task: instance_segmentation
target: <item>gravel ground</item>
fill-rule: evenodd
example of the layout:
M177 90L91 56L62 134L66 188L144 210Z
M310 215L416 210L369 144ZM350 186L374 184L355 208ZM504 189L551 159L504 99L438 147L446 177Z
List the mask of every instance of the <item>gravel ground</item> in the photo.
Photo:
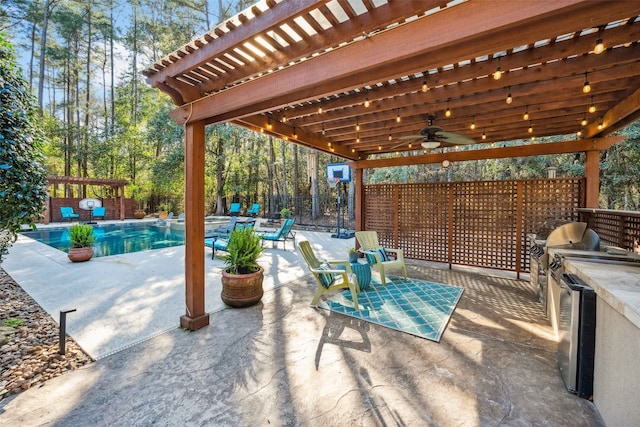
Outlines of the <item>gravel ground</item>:
M58 325L47 312L42 309L5 271L0 268L0 400L43 383L47 380L90 363L91 359L70 337L66 337L66 355L59 355L59 330Z

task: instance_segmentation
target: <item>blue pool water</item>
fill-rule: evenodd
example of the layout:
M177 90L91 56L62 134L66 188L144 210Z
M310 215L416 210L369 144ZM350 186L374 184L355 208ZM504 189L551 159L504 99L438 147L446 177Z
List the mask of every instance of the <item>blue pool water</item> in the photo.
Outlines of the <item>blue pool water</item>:
M93 225L93 233L95 237L94 247L94 257L108 256L183 245L185 245L184 231L173 231L168 227L160 227L153 223L124 223L118 224ZM67 253L70 246L68 227L57 227L55 228L45 228L37 231L21 233L22 234Z

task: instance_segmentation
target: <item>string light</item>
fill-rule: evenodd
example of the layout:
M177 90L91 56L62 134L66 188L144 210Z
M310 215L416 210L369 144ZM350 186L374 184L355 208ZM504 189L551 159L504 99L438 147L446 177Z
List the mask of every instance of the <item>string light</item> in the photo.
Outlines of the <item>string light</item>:
M508 89L509 90L508 97L507 95L506 102L507 104L511 104L513 100L510 88L510 85Z
M286 114L283 113L282 120L283 123L287 122L287 119Z
M323 113L323 109L321 105L318 107L318 114L322 114Z
M596 112L596 108L594 103L593 100L593 95L591 95L591 103L589 107L588 112L592 114Z
M322 135L325 135L326 131L325 130L324 123L322 123Z
M445 113L445 117L450 117L452 113L449 107L449 100L447 100L447 107Z
M598 130L602 130L603 128L603 121L601 116L598 126Z
M365 108L368 108L370 106L370 102L368 98L368 96L365 100L364 105Z
M498 57L498 65L493 75L494 80L499 80L502 76L502 72L500 64L500 57Z
M474 130L476 126L475 123L475 116L473 116L472 122L470 126L470 129Z
M486 140L486 134L485 130L483 130L482 139L482 140Z
M583 131L579 130L576 132L576 136L580 137L582 136L582 132Z
M296 127L294 125L293 130L293 138L296 139L298 138Z
M269 117L267 125L267 129L270 130L272 129L272 125L271 120Z
M528 133L533 133L533 128L530 120L528 131Z
M586 116L586 112L585 114L582 120L581 119L581 124L582 126L586 126L588 122L587 121Z
M360 130L360 126L358 121L357 121L355 129L357 130L355 131L359 131Z
M597 40L594 49L594 53L597 54L601 54L605 49L603 42L601 38L600 38L598 39Z
M400 116L398 111L396 119L396 123L400 123L401 122L401 118Z
M585 70L585 81L583 87L583 93L587 94L588 93L591 91L591 87L587 79L587 76L588 74Z
M351 151L353 153L355 153L355 148L352 148Z
M412 143L409 143L408 146L408 148L412 148Z
M423 93L428 91L428 86L426 80L423 80L421 89Z
M523 116L523 120L529 120L528 105L527 105L525 109L525 112Z

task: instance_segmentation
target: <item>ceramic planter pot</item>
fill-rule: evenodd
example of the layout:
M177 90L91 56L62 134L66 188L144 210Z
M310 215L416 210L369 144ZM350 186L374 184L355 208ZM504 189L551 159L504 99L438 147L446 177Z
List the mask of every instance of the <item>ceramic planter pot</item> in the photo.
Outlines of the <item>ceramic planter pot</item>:
M73 262L84 262L90 260L93 256L94 252L92 247L84 247L80 248L70 248L68 254L68 258Z
M264 271L262 268L255 273L245 274L231 274L226 269L222 271L222 287L221 298L224 303L232 307L240 308L257 304L261 299L263 295L263 277Z

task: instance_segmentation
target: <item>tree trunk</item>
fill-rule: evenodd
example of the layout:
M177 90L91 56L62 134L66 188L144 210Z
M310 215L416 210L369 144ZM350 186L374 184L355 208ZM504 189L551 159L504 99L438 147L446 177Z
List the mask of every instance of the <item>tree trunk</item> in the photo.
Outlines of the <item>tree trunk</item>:
M51 4L51 0L44 0L43 19L40 48L40 63L38 93L38 108L41 118L43 114L43 94L44 88L45 66L46 54L47 32L49 16L49 9Z

